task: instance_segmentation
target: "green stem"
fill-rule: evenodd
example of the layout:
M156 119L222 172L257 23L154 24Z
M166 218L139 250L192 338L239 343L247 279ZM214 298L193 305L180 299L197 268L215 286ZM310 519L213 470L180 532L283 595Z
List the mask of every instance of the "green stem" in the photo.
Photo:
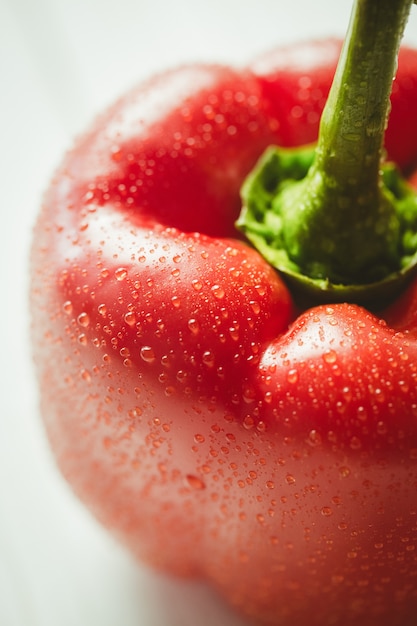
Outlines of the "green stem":
M384 134L389 108L392 83L395 73L399 47L412 0L356 0L345 44L343 48L335 77L322 118L315 161L307 177L298 188L293 188L285 201L288 207L285 213L284 236L290 258L306 273L314 278L327 278L332 281L348 284L376 280L399 267L400 227L394 206L381 187L380 171Z
M380 168L384 158L383 142L390 106L390 96L397 65L398 52L413 0L354 0L352 15L332 87L321 120L318 144L311 159L308 153L281 151L279 156L269 154L261 165L248 179L242 191L245 206L237 224L261 251L279 269L293 276L298 273L303 286L309 279L319 282L319 290L334 290L335 285L353 286L355 294L358 286L378 283L401 271L403 266L403 225L397 199L383 181ZM301 175L306 159L310 161L306 172Z
M322 115L317 153L316 166L349 192L354 199L361 196L364 190L368 192L371 185L377 190L379 183L379 171L393 79L396 73L399 48L413 0L356 0L348 31L330 93Z

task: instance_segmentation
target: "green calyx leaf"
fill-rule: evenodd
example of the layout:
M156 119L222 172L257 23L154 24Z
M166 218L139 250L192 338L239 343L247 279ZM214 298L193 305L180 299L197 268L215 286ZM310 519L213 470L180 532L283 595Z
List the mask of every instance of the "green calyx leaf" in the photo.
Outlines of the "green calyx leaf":
M394 209L394 215L389 217L394 223L396 244L393 265L387 262L366 267L366 263L358 271L357 280L349 282L344 279L344 275L350 276L351 272L328 271L326 264L314 258L302 265L291 253L291 247L288 243L287 220L291 219L294 205L299 210L299 189L311 173L316 154L315 145L301 148L291 149L271 147L264 153L254 170L249 174L242 188L243 209L236 225L271 265L279 271L293 288L295 296L302 302L333 302L344 301L355 302L375 308L383 305L397 294L417 271L417 197L414 191L403 178L393 163L387 163L382 166L380 192L390 210ZM321 233L319 228L315 234L315 243L319 250ZM350 265L352 254L346 257L346 266ZM306 228L306 236L311 237L311 230ZM362 245L366 247L366 239Z

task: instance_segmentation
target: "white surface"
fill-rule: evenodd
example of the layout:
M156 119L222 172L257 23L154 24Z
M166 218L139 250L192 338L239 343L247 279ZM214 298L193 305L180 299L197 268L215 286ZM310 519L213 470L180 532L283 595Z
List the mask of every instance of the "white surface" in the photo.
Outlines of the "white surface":
M0 197L1 337L0 498L0 625L7 626L237 626L243 624L202 585L178 582L159 577L139 566L104 532L73 497L55 469L40 424L28 342L28 252L32 225L48 180L75 133L81 131L92 116L133 83L156 71L180 62L198 60L240 62L277 44L316 35L344 35L351 6L351 0L262 0L247 2L240 0L112 0L0 0ZM417 45L417 10L415 6L405 37Z

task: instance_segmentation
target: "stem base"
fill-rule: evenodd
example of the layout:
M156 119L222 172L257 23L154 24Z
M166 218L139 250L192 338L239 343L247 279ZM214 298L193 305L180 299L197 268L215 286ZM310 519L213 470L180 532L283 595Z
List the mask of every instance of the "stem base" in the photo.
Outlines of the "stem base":
M351 282L340 279L338 272L326 273L324 264L318 262L310 263L307 274L305 266L300 266L288 249L286 229L286 210L291 216L291 199L295 202L296 211L299 207L299 195L314 163L315 146L308 146L303 148L289 149L271 147L264 153L257 165L247 178L242 188L243 209L236 224L269 263L279 271L292 288L296 299L303 303L336 302L347 301L365 305L372 309L376 309L386 304L397 295L417 272L417 197L412 187L404 180L394 164L387 163L382 166L380 192L389 207L388 214L391 218L391 208L395 209L394 219L399 242L394 269L373 266L366 258L361 268L361 276ZM344 262L341 254L340 273L345 276L352 270L346 271L350 261ZM322 240L323 234L318 225L315 232L317 240ZM299 234L297 241L302 254L303 239ZM311 228L306 228L307 243L311 233ZM365 237L362 245L366 248L367 242Z

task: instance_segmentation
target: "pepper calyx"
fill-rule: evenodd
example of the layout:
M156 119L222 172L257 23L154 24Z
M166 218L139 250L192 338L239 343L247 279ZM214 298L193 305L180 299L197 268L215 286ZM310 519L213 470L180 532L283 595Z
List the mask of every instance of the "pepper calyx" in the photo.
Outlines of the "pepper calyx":
M373 266L357 282L347 283L334 272L331 277L326 272L325 266L317 262L310 263L308 275L291 257L286 244L283 210L286 201L310 172L315 158L316 146L311 145L292 149L273 146L267 149L245 181L241 191L243 207L236 225L270 264L280 272L292 288L296 299L300 302L353 302L377 309L396 296L417 272L417 194L403 177L394 163L386 162L381 167L381 191L389 204L395 207L395 219L398 223L399 253L397 266L390 272L384 267Z

